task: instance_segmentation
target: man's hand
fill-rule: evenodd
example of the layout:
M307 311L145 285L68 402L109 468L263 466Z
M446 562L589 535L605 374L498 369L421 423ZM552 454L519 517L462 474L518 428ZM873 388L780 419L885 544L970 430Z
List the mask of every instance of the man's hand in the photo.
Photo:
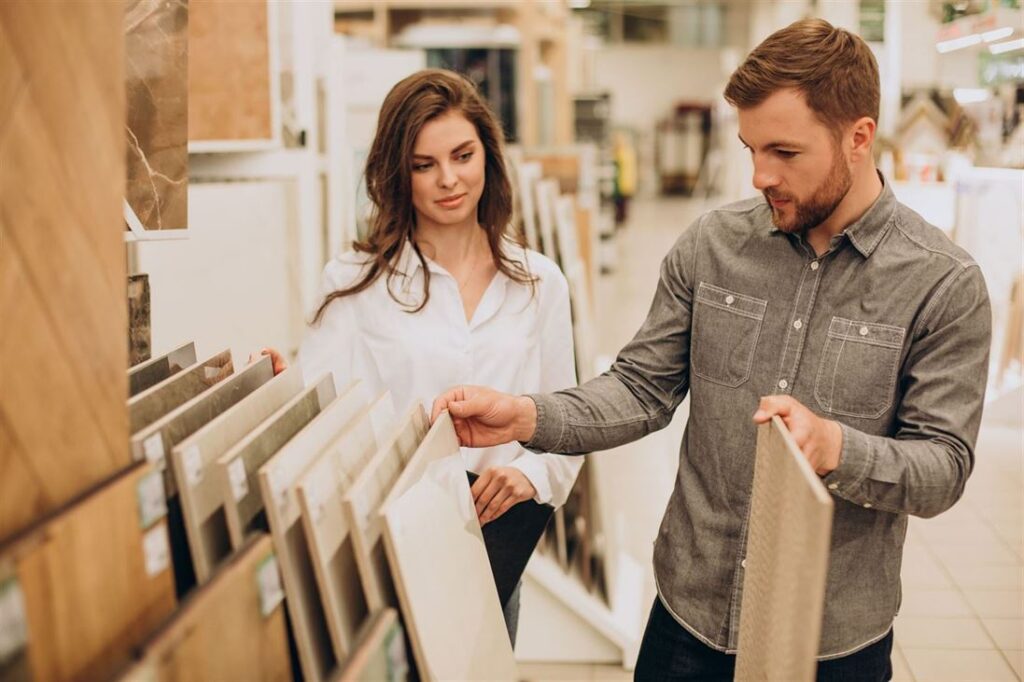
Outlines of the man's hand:
M271 359L273 372L275 376L287 369L288 365L282 354L274 348L262 348L259 353L251 353L249 357L249 364L256 362L263 356L270 356Z
M500 517L514 505L532 498L536 495L536 489L523 472L514 467L498 467L487 470L478 477L471 488L476 510L481 526Z
M761 424L770 421L773 416L778 415L784 422L804 456L818 475L823 476L831 472L839 466L842 448L842 430L838 423L818 417L806 407L792 397L783 395L762 397L758 409L753 416L754 423Z
M451 416L461 445L468 447L488 447L515 441L527 441L532 438L536 428L536 406L530 398L523 396L513 396L482 387L472 386L461 386L447 391L434 401L431 416L431 424L446 409Z

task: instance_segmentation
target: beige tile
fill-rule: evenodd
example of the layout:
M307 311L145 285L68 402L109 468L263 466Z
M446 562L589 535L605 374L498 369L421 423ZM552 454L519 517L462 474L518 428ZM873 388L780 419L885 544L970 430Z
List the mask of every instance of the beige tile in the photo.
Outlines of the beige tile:
M995 649L995 644L977 618L946 618L942 619L901 615L895 621L895 636L899 641L901 647L922 649L937 648L962 649Z
M945 565L969 563L977 565L991 564L1002 565L1014 565L1020 562L1020 556L1000 541L997 543L987 543L975 545L933 544L929 546L934 556Z
M1019 678L1024 678L1024 650L1010 650L1002 652L1018 677Z
M956 586L964 589L983 590L1024 591L1024 565L997 565L991 564L973 565L965 563L950 563L946 567Z
M907 588L903 595L903 602L900 609L900 615L939 618L970 617L974 615L969 604L958 590L948 589L915 589Z
M628 682L633 680L633 673L622 668L622 665L608 664L596 664L592 666L590 679L597 681L607 681Z
M998 648L1008 650L1024 650L1024 619L1012 618L982 618L983 625L996 644Z
M954 650L932 649L902 649L915 679L922 682L962 682L971 680L978 681L983 680L987 682L1016 681L1017 677L1001 653L995 650Z
M964 594L968 602L976 614L983 617L1008 618L1024 618L1024 592L1018 591L995 591L965 590Z
M891 657L893 672L892 682L915 682L915 679L899 646L894 646Z
M530 663L518 663L518 675L522 682L573 681L586 681L591 679L591 664L582 663L578 664Z
M905 549L901 570L901 578L904 585L911 589L948 589L953 588L954 584L945 570L930 554L926 549Z

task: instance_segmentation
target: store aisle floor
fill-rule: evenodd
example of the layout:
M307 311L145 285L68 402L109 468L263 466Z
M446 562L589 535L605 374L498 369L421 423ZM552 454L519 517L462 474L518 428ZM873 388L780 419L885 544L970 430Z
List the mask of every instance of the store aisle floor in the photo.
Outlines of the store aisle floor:
M903 575L904 603L896 623L893 680L1019 680L1024 678L1024 448L1020 426L1000 425L985 421L977 448L977 464L963 499L953 509L933 519L911 519L904 556ZM611 539L644 567L646 582L642 617L644 621L654 593L650 550L676 473L676 459L686 412L685 402L669 427L634 444L593 456ZM598 349L609 363L618 349L631 338L645 317L657 280L660 261L681 233L709 204L695 200L660 199L634 202L628 224L616 237L618 260L613 274L602 277L596 288ZM633 676L614 665L568 665L521 664L523 680L629 680Z

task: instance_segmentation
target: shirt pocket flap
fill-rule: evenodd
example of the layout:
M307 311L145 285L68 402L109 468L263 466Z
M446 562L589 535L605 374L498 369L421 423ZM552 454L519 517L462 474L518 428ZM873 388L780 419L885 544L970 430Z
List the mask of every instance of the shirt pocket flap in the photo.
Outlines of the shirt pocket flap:
M696 298L700 302L758 320L762 320L766 311L767 301L726 290L702 281L698 287Z
M898 349L902 347L906 332L905 328L875 323L857 321L839 317L832 317L828 333L830 337L885 347Z

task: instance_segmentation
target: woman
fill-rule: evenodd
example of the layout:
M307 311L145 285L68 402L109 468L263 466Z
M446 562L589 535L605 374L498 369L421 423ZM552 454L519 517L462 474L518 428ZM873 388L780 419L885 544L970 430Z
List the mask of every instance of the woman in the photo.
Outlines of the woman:
M321 290L322 301L298 357L307 382L331 370L339 389L358 377L371 396L389 389L398 412L419 401L429 411L433 397L456 384L492 385L517 394L556 390L576 385L567 281L552 261L513 242L507 234L512 218L512 191L504 160L502 130L470 81L445 70L424 70L399 82L385 98L366 166L367 191L374 209L367 239L325 265ZM555 506L564 504L581 464L580 459L528 452L516 444L484 449L463 449L467 470L480 475L470 488L482 526L498 518L516 504L529 499ZM504 609L513 646L518 614L518 588ZM279 354L272 352L276 369L282 366Z

